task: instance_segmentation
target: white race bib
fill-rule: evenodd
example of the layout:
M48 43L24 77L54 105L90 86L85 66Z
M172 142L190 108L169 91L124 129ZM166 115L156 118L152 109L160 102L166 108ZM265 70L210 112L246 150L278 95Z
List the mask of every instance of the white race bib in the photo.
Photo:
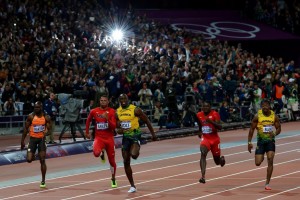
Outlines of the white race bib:
M121 122L120 126L121 124L121 128L126 129L132 128L131 127L131 122L129 121L125 121Z
M97 123L97 130L103 130L108 129L108 125L109 126L107 122L99 122L101 123Z
M33 132L36 133L43 132L45 129L45 125L34 125L33 128Z
M208 134L212 133L212 128L208 126L202 126L202 133L204 134Z
M263 126L263 133L268 133L273 131L273 126L271 125L265 125L267 126Z

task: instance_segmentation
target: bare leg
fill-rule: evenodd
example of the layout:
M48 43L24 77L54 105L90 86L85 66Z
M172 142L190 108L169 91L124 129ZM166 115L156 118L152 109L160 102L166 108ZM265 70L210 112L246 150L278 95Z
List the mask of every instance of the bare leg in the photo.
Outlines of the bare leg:
M131 186L134 187L135 187L133 178L132 174L132 170L130 164L130 155L129 151L124 151L123 149L122 153L124 165L125 172L127 177L129 181Z
M46 153L45 151L41 151L39 154L41 167L42 178L42 182L45 182L45 178L47 169L46 163L45 161Z
M273 167L273 162L275 153L274 151L271 151L267 152L267 158L268 162L267 173L266 181L266 185L270 183L271 175L272 177Z
M199 182L204 183L205 183L205 179L206 167L206 159L208 151L208 150L205 146L201 145L200 148L201 155L200 162L201 173L202 175L201 180L200 178Z

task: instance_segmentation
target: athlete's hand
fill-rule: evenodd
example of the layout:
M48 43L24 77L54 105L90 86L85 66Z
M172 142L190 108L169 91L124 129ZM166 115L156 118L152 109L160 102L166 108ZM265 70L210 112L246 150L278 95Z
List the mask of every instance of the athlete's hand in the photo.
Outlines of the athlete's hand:
M248 143L248 150L250 154L253 148L253 144L252 143Z
M108 120L108 111L107 111L103 113L102 116L104 118L107 120Z
M273 139L275 136L274 132L272 131L270 132L268 132L270 139Z
M25 147L25 142L23 141L21 141L21 149L22 151Z

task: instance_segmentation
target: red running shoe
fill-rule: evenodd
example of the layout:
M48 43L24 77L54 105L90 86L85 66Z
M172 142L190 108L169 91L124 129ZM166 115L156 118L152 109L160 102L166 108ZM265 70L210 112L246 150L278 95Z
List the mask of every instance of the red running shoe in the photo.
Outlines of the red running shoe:
M265 190L272 190L270 186L269 185L268 183L266 186L265 184Z

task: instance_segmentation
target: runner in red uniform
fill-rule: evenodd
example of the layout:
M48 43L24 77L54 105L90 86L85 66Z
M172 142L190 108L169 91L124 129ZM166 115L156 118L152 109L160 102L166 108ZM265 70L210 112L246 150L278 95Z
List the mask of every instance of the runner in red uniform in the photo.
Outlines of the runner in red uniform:
M219 156L221 155L220 142L220 138L217 131L221 129L222 127L220 124L220 116L218 112L213 110L211 110L211 106L209 102L204 102L203 104L202 111L197 113L197 116L199 128L199 137L201 138L200 147L201 157L200 161L200 165L202 176L199 181L199 182L204 184L205 182L206 162L207 153L211 150L216 165L220 165L222 168L225 164L225 160L224 156Z
M107 153L108 158L110 165L112 175L111 182L111 187L116 189L117 183L115 177L116 172L115 151L114 135L114 131L116 127L116 121L115 110L109 107L108 106L109 102L108 97L109 96L103 95L100 98L100 107L92 109L90 112L86 122L86 138L90 138L89 130L92 119L96 120L95 121L95 137L93 145L93 152L95 157L99 157L103 150L105 149Z

